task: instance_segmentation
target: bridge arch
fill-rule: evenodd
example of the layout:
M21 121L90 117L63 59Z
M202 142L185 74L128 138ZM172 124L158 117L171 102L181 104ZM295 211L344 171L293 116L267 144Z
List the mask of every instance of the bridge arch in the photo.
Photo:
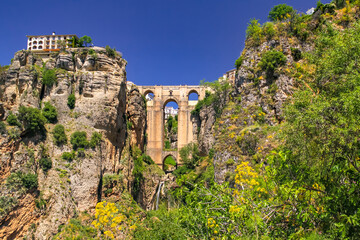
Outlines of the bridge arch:
M176 161L177 166L182 164L178 162L179 156L179 149L196 140L196 136L193 132L193 123L191 119L191 111L194 109L197 102L205 97L205 90L209 88L202 86L190 86L186 85L168 86L138 86L139 92L145 96L149 93L153 93L155 97L154 97L153 101L147 101L147 127L146 131L147 135L147 145L146 152L160 168L163 168L164 161L170 152ZM169 149L164 149L165 131L165 113L164 115L165 106L170 102L174 102L178 105L177 120L177 147L173 146ZM189 95L193 93L198 95L198 100L189 100Z
M200 96L200 95L197 90L193 89L189 91L187 95L189 101L198 101Z

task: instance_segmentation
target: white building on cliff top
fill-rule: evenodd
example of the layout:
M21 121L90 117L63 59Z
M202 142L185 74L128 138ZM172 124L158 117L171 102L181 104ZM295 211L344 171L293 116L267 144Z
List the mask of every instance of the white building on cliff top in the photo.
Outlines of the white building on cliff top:
M73 34L59 35L55 35L55 32L53 32L52 35L27 35L28 40L27 43L27 50L38 51L46 51L44 52L53 51L59 51L60 47L58 43L58 40L64 41L64 40L68 42L70 40L74 37L77 38L77 36ZM70 46L66 45L66 49Z

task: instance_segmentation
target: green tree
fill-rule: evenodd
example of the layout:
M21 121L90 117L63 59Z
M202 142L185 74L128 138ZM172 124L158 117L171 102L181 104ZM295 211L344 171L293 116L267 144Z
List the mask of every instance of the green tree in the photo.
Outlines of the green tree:
M252 19L248 25L246 32L247 42L254 46L259 46L264 37L264 35L260 24L257 19Z
M87 140L87 135L85 131L75 131L71 136L71 137L70 141L73 146L73 149L76 150L78 148L87 148L89 144L89 142Z
M92 38L88 36L85 35L83 36L79 39L79 41L81 44L81 45L85 44L86 47L89 46L87 45L92 43Z
M57 111L55 107L49 102L45 102L42 111L43 116L51 123L55 123L57 120Z
M296 13L296 12L292 7L285 4L281 4L274 6L269 13L269 17L268 15L269 20L274 21L280 21L288 19L291 15Z
M59 145L66 144L67 142L67 137L65 133L65 129L63 125L59 124L57 124L54 128L52 133L53 133L54 140L55 144L59 146Z
M102 138L102 134L97 132L93 132L91 138L89 145L91 148L95 148L96 146L100 144Z
M6 120L7 121L9 125L14 126L22 127L21 126L21 125L19 121L18 120L17 116L10 111L8 116Z
M25 128L26 131L33 134L41 133L45 133L46 132L45 125L47 121L48 120L44 117L39 109L30 107L20 106L19 111L19 119L23 124Z
M191 143L187 145L180 149L180 152L179 152L181 160L186 167L190 169L194 169L197 165L200 159L200 157L198 147L195 143Z
M287 59L286 58L282 52L274 50L271 50L264 53L259 63L259 67L263 70L266 71L268 77L271 77L273 74L276 68L277 68L286 64Z
M42 157L41 158L39 161L39 164L41 168L44 172L46 172L52 168L52 161L50 157L46 156Z
M47 86L50 87L54 84L58 82L57 81L56 70L54 69L44 69L42 75L42 83Z
M70 109L74 109L75 108L75 104L76 100L75 96L73 93L69 95L68 98L67 104Z

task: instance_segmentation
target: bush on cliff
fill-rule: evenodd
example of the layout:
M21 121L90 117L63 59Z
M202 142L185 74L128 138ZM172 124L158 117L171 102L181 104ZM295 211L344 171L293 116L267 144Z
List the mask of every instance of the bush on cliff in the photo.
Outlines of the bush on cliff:
M75 104L76 100L75 96L73 93L69 95L68 98L67 104L70 109L74 109L75 108Z
M45 102L43 109L42 108L42 113L45 118L51 123L55 123L57 120L57 111L55 107L49 102Z
M57 78L55 69L44 69L43 72L42 79L42 83L49 87L50 87L57 82Z
M280 4L275 6L274 6L269 13L269 17L268 15L269 20L274 21L280 21L288 19L293 14L297 12L291 7L286 4Z
M55 144L59 146L59 145L66 144L67 142L67 137L65 133L65 129L63 125L59 124L57 124L54 128L52 133L53 133L54 140Z
M267 76L270 77L272 76L276 68L277 68L286 64L287 59L286 58L282 52L274 50L272 50L264 53L259 63L259 67L264 71L266 71Z
M10 110L10 112L6 120L7 121L9 125L14 126L22 127L21 126L21 125L19 121L18 120L18 119L15 114L13 114Z
M85 131L75 131L71 136L71 137L70 141L72 145L74 150L76 150L78 148L87 148L89 146L89 142L87 140L87 135Z
M45 125L47 121L47 120L42 114L40 110L36 108L28 107L21 106L19 109L19 119L23 124L26 131L32 134L42 133L42 134L46 132Z

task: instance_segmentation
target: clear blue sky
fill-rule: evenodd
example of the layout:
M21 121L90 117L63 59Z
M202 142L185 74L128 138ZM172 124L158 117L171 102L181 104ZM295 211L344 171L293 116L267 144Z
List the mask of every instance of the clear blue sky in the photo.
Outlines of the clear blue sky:
M256 18L263 22L267 21L268 13L273 6L282 3L287 3L302 13L308 9L316 6L317 0L295 0L291 1L259 0L135 0L60 0L56 1L44 0L21 1L17 0L4 0L1 5L0 12L0 27L1 31L0 46L0 65L8 65L15 52L26 47L27 40L26 35L33 35L50 34L54 31L58 34L76 34L80 37L84 35L91 36L95 45L100 46L108 45L122 52L124 57L128 61L127 70L128 80L140 85L163 85L198 84L202 78L209 82L215 80L228 70L232 69L235 61L244 47L245 31L250 18Z

